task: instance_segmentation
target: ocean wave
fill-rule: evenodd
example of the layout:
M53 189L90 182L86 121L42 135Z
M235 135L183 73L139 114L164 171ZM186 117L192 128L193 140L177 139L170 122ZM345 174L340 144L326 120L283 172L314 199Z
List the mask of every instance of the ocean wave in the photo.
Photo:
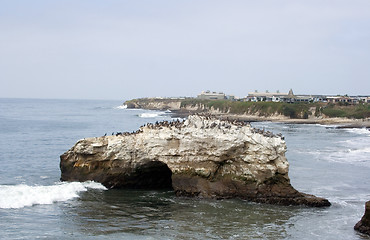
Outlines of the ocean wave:
M370 195L368 194L356 194L356 195L352 197L350 196L333 196L329 198L330 202L332 203L334 207L346 207L357 208L358 204L364 203L364 202L368 201Z
M163 117L167 115L169 113L167 112L144 112L146 113L142 113L138 115L141 118L154 118Z
M122 105L115 107L115 109L127 109L128 106L126 105Z
M366 135L370 136L370 130L366 128L350 128L348 129L344 129L348 132L349 132L362 135Z
M370 148L366 142L355 145L349 144L353 141L346 140L338 143L338 147L328 147L321 149L313 150L315 149L294 149L289 151L288 156L292 153L293 154L303 155L310 156L314 160L323 160L331 162L344 163L365 166L370 167L370 161L369 157L370 152Z
M158 117L161 115L158 113L143 113L138 115L140 116L138 117L145 118L153 118Z
M364 147L362 148L355 148L357 149L349 148L344 148L335 152L330 153L322 156L324 160L325 159L332 162L348 163L351 164L361 165L365 166L370 167L370 161L368 157L370 153L370 148L368 147Z
M23 184L17 185L0 185L0 208L21 208L35 205L44 204L51 204L55 202L66 201L75 198L79 197L79 193L86 191L89 189L94 189L107 190L104 186L99 183L89 181L87 182L63 182L48 186L31 186Z
M369 154L370 152L370 147L363 147L365 148L355 149L348 149L348 152L351 154L365 154L363 153Z

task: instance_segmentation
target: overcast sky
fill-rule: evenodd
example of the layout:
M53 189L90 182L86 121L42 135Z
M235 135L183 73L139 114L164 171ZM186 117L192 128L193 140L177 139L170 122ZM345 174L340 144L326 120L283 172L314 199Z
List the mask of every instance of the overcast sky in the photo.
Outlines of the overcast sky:
M62 0L58 1L40 0L0 0L0 97L98 99L127 99L150 96L195 96L203 90L220 91L242 97L255 90L288 92L291 87L296 94L333 94L370 95L370 0L226 0L222 1L212 0L142 0Z

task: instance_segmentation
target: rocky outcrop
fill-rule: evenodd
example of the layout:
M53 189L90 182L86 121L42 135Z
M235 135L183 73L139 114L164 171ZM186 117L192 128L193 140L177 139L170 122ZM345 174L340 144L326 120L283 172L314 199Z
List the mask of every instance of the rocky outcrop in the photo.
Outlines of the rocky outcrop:
M140 99L135 99L127 101L124 103L127 107L128 108L145 109L154 110L180 110L181 108L181 104L182 100L180 99L164 99L146 98L142 98Z
M330 206L329 202L325 199L298 192L291 186L288 174L289 165L285 156L286 146L283 137L259 129L255 129L244 123L221 120L205 116L199 116L191 115L186 121L164 122L142 126L136 133L119 133L114 136L108 136L84 139L79 141L68 151L61 156L61 179L65 181L80 181L93 180L101 183L109 188L172 188L178 196L192 196L208 198L240 198L256 202L289 205Z
M362 233L364 233L370 235L370 201L367 201L365 205L365 212L361 220L355 225L354 229Z
M218 110L210 109L200 102L193 104L184 104L184 99L168 99L146 98L141 98L139 99L135 99L124 102L128 109L137 109L160 110L170 110L173 117L186 117L192 114L202 113L206 112L211 113L216 113L214 112L222 113Z

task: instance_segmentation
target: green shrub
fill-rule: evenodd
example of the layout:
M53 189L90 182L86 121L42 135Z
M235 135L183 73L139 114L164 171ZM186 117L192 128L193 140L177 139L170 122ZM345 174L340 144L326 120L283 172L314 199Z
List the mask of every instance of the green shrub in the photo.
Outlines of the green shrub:
M326 108L322 111L326 116L333 117L346 117L347 115L345 111L340 109L330 108Z
M291 118L296 118L297 116L296 110L291 106L293 105L287 105L283 107L283 112L284 116L289 116Z
M368 104L350 105L348 106L329 104L322 111L322 113L330 117L342 117L359 119L368 118L370 117L370 105Z
M304 111L303 115L303 119L308 119L309 115L310 114L306 111Z

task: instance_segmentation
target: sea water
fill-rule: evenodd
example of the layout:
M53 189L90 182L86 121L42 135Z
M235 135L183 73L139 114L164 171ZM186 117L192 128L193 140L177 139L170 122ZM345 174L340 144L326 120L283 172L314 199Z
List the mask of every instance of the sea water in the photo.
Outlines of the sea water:
M0 99L0 239L370 239L370 237L353 231L353 226L363 215L365 202L370 200L370 132L365 129L337 129L333 126L288 124L261 122L252 126L284 134L288 149L286 155L290 165L289 175L293 186L300 191L329 199L333 206L325 208L312 208L300 206L280 206L253 203L237 199L229 200L210 200L176 197L172 191L128 190L108 190L97 182L60 182L59 156L70 148L80 139L113 134L117 132L134 131L144 123L172 119L168 112L126 109L119 101L73 100Z

